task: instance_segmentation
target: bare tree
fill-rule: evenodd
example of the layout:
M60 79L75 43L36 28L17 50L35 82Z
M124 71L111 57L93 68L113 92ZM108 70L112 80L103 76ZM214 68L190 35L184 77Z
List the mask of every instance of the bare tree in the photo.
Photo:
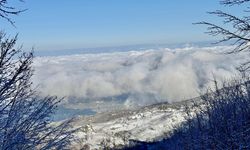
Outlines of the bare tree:
M167 137L161 141L150 143L142 143L138 142L133 145L129 149L148 149L189 150L212 149L220 150L239 149L250 149L250 83L249 78L237 78L227 82L223 82L223 86L219 90L216 80L215 85L216 90L209 89L205 94L201 96L201 101L195 101L188 103L184 110L186 113L186 121L180 126L176 126L176 129Z
M228 5L242 4L246 2L249 2L250 0L225 0L221 1L221 4Z
M20 14L22 12L26 10L27 9L17 9L14 7L8 5L8 1L6 0L0 0L0 17L5 19L13 25L14 25L14 21L11 18L11 16ZM20 1L22 2L22 0L19 0ZM17 0L15 0L17 1L19 1Z
M67 130L71 127L70 120L59 125L52 125L50 117L54 112L57 105L60 101L58 98L49 96L44 98L39 97L32 88L32 83L30 80L33 74L33 71L31 66L33 57L33 53L25 53L20 50L14 48L17 38L9 39L2 33L0 35L0 107L0 149L31 149L38 148L40 149L65 148L66 144L69 144L70 140L72 137L73 130Z
M15 46L17 39L17 35L13 38L7 38L4 32L0 32L0 150L16 149L20 150L33 149L66 149L70 143L74 132L77 130L72 130L71 127L72 120L70 120L56 124L51 122L51 116L55 111L58 104L61 100L56 97L49 96L45 97L40 97L32 87L31 78L33 74L32 64L33 58L33 52L25 52L21 51L21 48L16 48ZM14 23L10 16L17 15L25 10L20 10L8 5L8 0L0 0L0 18L5 19L13 25Z
M209 12L209 14L215 15L223 19L223 25L220 25L205 21L196 23L197 24L205 25L209 28L206 29L209 31L205 32L213 36L220 36L222 37L216 44L229 41L233 45L236 47L232 50L227 53L237 53L243 51L250 51L250 16L248 15L243 16L239 17L229 13L220 10L216 10L218 11ZM226 6L230 6L247 4L250 0L223 0L219 3ZM245 71L249 69L250 69L250 61L247 61L241 65L241 71ZM249 14L250 10L243 10L244 14ZM224 25L228 25L227 29Z

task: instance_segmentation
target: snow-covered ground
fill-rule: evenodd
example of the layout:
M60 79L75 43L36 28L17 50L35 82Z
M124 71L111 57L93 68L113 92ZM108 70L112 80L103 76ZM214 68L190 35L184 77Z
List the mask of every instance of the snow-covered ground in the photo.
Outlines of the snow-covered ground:
M172 104L163 103L149 106L136 110L130 110L110 113L106 113L98 114L94 116L84 117L79 117L75 123L75 127L80 128L79 132L76 134L76 138L74 146L77 148L82 147L88 145L92 149L98 149L102 147L105 143L109 146L114 147L112 146L127 145L129 140L134 140L148 142L157 141L167 137L173 130L175 128L182 123L185 119L184 104L190 103L190 101L185 101Z

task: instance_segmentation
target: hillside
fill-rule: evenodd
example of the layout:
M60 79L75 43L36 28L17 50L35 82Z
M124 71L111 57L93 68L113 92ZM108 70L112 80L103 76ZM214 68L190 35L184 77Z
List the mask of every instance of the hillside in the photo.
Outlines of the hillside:
M74 125L76 127L81 127L80 131L77 134L77 139L74 145L77 147L85 145L89 145L91 149L97 149L105 145L111 147L116 146L126 145L130 141L137 141L150 142L157 141L161 140L170 134L173 130L175 128L184 121L185 113L185 106L190 104L194 101L196 101L199 99L194 99L181 102L172 103L172 104L165 103L161 103L144 107L136 110L126 110L118 112L97 114L93 116L83 117L78 117Z

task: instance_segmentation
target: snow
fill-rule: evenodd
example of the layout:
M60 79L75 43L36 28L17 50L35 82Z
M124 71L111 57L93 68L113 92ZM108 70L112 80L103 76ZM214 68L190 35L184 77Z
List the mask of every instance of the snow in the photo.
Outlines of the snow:
M78 120L75 124L75 127L81 127L81 129L76 135L77 139L79 139L75 141L80 141L89 145L91 149L99 149L101 145L99 144L105 140L111 147L115 145L125 145L130 140L147 141L145 142L160 140L170 134L173 129L182 123L185 119L184 117L185 115L183 107L171 107L175 104L162 104L160 105L156 105L152 107L147 107L137 110L121 112L117 112L104 114L98 114L101 116L94 116L90 119L84 118L78 118ZM106 117L115 116L119 116L102 122L98 122L99 117L105 118ZM163 110L160 106L162 105L166 106ZM76 148L80 143L75 143ZM117 114L123 114L121 117Z

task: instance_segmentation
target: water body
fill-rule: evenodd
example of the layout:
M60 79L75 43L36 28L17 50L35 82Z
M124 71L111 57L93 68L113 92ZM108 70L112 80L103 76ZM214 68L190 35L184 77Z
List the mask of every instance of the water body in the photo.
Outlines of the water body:
M97 113L91 109L77 109L67 108L63 106L58 106L58 108L55 113L52 117L52 120L55 121L59 121L67 119L78 116L87 116L94 115Z

